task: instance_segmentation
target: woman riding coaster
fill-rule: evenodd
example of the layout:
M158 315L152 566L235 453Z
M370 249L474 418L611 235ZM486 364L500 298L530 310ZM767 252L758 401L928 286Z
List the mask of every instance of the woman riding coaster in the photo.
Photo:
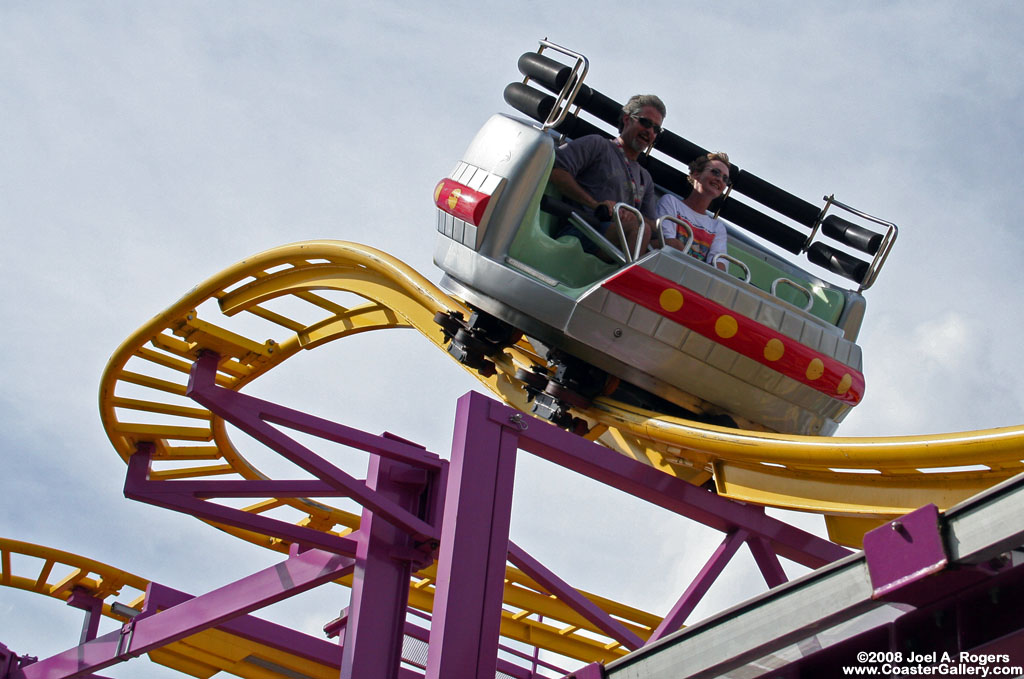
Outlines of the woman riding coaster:
M690 163L688 180L694 188L683 201L671 194L666 194L657 202L656 214L673 216L689 225L693 235L693 243L688 254L705 262L713 263L716 255L726 252L727 232L724 223L708 214L709 205L725 192L730 183L728 154L718 152L699 157ZM662 232L667 245L682 250L687 237L683 228L671 220L663 220ZM727 270L726 262L719 261L716 266L723 271Z

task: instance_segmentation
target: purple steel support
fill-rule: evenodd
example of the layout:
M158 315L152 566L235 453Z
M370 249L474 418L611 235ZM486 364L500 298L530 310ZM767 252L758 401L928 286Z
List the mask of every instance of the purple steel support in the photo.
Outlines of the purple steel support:
M372 436L351 428L215 385L219 355L205 351L193 365L187 392L191 398L322 481L398 526L421 538L438 539L436 527L396 505L393 501L369 490L363 482L350 476L286 435L271 424L276 424L437 472L443 467L441 459L421 447L408 444L391 437Z
M152 443L142 442L129 460L124 490L126 498L188 514L199 518L256 532L339 554L354 555L357 548L357 541L351 537L342 537L200 499L204 497L261 497L330 496L333 490L325 487L318 490L312 485L318 482L281 482L248 480L236 481L148 481L149 466L154 447Z
M317 550L309 550L272 567L153 615L133 619L119 629L59 654L25 667L23 671L25 679L56 679L80 675L99 670L159 648L203 630L218 626L227 621L343 576L353 568L353 559Z
M255 531L291 542L353 556L357 548L356 541L210 502L203 498L230 497L350 497L425 542L436 541L440 533L432 522L398 505L384 494L377 493L300 444L269 423L277 424L349 446L423 470L430 478L425 514L428 518L439 515L442 498L436 487L443 485L447 463L421 447L390 435L376 436L216 386L218 356L205 352L193 366L187 391L192 398L315 476L316 480L275 481L271 480L166 481L150 482L147 477L153 444L143 442L130 460L124 493L129 498L186 513L209 521Z
M504 562L495 551L498 540L507 539L508 517L516 449L523 450L729 534L662 626L661 634L680 625L739 546L749 539L758 540L755 555L767 580L777 581L785 577L781 567L766 554L778 554L815 569L851 553L846 549L766 515L761 508L729 501L594 443L540 421L524 418L520 412L470 391L459 402L438 571L437 606L428 659L427 679L445 676L476 677L491 676L500 618L500 591L504 576ZM585 616L593 612L569 595L569 603ZM457 605L467 614L457 621L452 614ZM513 558L526 555L513 547Z
M251 615L245 615L225 622L217 626L219 630L274 648L278 648L320 664L340 668L341 660L341 649L337 644ZM143 611L134 619L138 621L150 617L162 610L168 609L195 598L194 596L152 581L146 589Z
M102 613L103 600L91 595L86 589L75 587L67 600L67 604L85 611L85 618L79 643L81 644L96 638Z
M35 657L20 657L12 652L4 645L0 643L0 679L24 679L25 675L21 668L37 661ZM77 675L78 679L111 679L105 676L96 674L82 674Z
M341 676L414 676L398 668L410 571L440 544L434 612L426 664L427 679L455 676L476 679L495 676L506 560L511 560L606 633L633 649L640 639L508 541L516 456L519 448L730 535L662 626L680 624L739 545L747 540L768 583L785 579L776 553L813 568L847 555L847 550L766 515L760 508L734 503L553 426L523 416L518 412L471 391L459 401L450 467L439 457L390 435L378 437L216 386L218 356L204 353L194 365L187 393L195 400L316 477L313 481L148 481L151 445L144 443L130 461L125 495L215 521L273 535L316 550L293 555L292 560L331 551L338 555L356 555L359 566L346 623ZM339 497L350 497L365 507L361 531L342 538L205 501L217 497ZM223 607L221 619L188 622L180 617L191 601L150 617L135 619L118 632L92 640L78 649L79 672L104 667L103 659L128 657L182 637L174 631L205 629L262 605ZM282 426L372 453L367 481L356 480L283 433Z
M501 423L490 421L488 414L493 402L471 391L458 400L437 570L437 583L427 662L426 679L491 679L495 676L516 457L516 434L509 429L510 419Z
M641 647L645 643L641 638L558 577L522 549L510 541L508 553L510 561L543 587L549 593L570 606L606 634L615 639L631 650Z
M341 679L377 677L384 679L397 677L401 661L402 643L411 574L414 566L424 567L433 559L417 549L410 536L370 510L364 510L361 520L359 546L357 551L351 600L344 631ZM423 494L428 490L427 475L424 470L376 456L371 459L368 477L369 487L411 513L415 511Z
M679 629L742 544L746 541L748 534L743 530L737 530L728 534L699 573L648 640L648 645Z
M929 598L935 595L933 582L917 584L928 576L944 571L948 561L940 532L938 508L931 503L866 533L863 542L865 558L872 583L874 598L918 604L924 603L919 597Z
M593 442L533 418L525 418L519 432L519 445L521 449L708 526L726 533L742 528L753 538L763 538L776 554L811 568L817 568L853 553L839 545L768 516L761 508L728 500ZM490 417L494 423L508 423L519 411L481 396L490 406Z
M770 545L762 538L754 538L747 541L748 546L766 583L770 589L787 582L788 578L777 556L771 549Z
M23 675L20 670L19 665L20 657L9 649L4 644L0 643L0 679L22 679Z

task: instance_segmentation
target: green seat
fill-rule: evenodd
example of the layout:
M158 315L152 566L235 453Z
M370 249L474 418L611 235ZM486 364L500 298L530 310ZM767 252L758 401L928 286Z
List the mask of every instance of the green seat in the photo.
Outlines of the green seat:
M537 192L532 200L523 223L509 249L510 257L556 280L567 289L566 293L575 297L596 282L606 277L619 267L615 264L605 262L596 256L584 252L578 238L568 235L553 237L559 227L559 218L539 209L541 196L545 194L557 199L561 198L560 193L550 184Z
M559 218L540 209L540 202L543 194L561 200L561 194L550 183L539 188L533 198L518 232L509 249L509 257L559 282L557 286L570 296L577 297L596 282L605 278L620 267L616 264L606 262L594 255L584 252L578 238L568 235L554 237L560 227ZM787 272L731 241L728 248L729 255L743 262L750 270L752 284L765 291L771 293L773 283L780 278L788 279L810 291L814 300L809 313L833 325L839 322L846 300L841 291L813 284L808 280ZM806 294L790 285L782 284L777 287L776 297L802 309L808 303ZM730 264L730 273L742 278L743 273L738 266Z
M845 303L845 296L838 290L813 284L808 280L787 272L756 256L745 249L737 246L730 242L728 246L728 254L744 263L750 269L751 283L760 289L771 293L773 283L780 278L791 280L811 292L813 301L809 313L833 325L838 325ZM807 294L789 285L780 283L775 293L778 298L802 309L807 304ZM734 264L729 263L729 272L738 277L744 276L742 270Z

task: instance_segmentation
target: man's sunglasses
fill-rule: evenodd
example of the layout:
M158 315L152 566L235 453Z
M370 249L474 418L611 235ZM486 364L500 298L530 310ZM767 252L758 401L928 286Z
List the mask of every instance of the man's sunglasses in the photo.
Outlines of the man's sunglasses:
M637 121L646 129L652 130L656 136L662 132L662 127L656 124L648 118L635 115L631 115L630 117Z

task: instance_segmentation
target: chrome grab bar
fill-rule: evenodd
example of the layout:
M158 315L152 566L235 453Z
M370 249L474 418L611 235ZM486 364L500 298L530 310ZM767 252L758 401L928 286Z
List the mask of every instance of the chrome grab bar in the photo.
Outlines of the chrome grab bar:
M724 260L729 263L737 265L743 270L744 274L743 281L749 284L751 280L751 273L747 265L740 260L725 253L720 253L715 255L712 261L712 265L716 267L719 261Z
M663 232L661 228L661 219L659 218L655 224L655 230L657 233L657 237L660 244L660 248L663 250L666 244ZM654 234L652 234L652 241L654 237Z
M691 225L671 215L663 215L657 219L657 231L661 236L663 248L665 244L663 232L661 227L664 220L668 220L679 226L681 226L688 235L682 250L682 254L687 254L692 246L694 239Z
M613 220L624 248L626 248L626 255L629 262L633 262L640 258L640 248L643 240L644 226L644 218L641 212L636 208L625 203L620 202L615 204L613 212ZM627 245L624 229L621 222L620 209L625 209L635 215L638 221L638 227L636 241L631 249Z
M813 305L814 300L812 292L805 287L787 278L779 278L772 282L771 291L772 295L778 297L777 289L780 284L785 284L795 288L806 295L808 299L807 303L803 308L804 311L809 311Z

